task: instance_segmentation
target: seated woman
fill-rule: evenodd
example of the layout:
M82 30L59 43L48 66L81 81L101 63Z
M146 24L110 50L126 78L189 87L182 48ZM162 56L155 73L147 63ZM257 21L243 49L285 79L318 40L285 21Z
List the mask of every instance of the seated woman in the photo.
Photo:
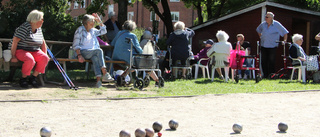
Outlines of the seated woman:
M213 58L211 61L213 66L214 64L216 67L220 67L229 66L230 52L232 50L232 46L230 42L226 41L229 39L229 35L224 31L219 30L216 34L217 40L218 38L218 43L215 43L214 47L213 45L213 56L216 53L224 53L225 55L223 63L225 64L216 64L216 62ZM220 77L220 79L223 79L223 76L221 72L221 69L216 69ZM218 66L221 65L223 66Z
M83 25L79 27L76 31L74 35L73 45L73 49L76 51L79 62L82 63L86 60L84 59L89 59L92 61L93 65L94 72L97 79L96 87L98 88L102 87L101 76L103 82L109 82L114 80L106 70L106 68L103 51L100 48L99 43L97 39L97 36L103 35L107 32L105 26L102 22L99 16L95 13L91 14L93 15L86 14L83 18L82 23ZM95 28L94 29L95 21L100 24L100 28L99 30ZM101 73L102 70L102 75Z
M34 10L29 13L25 22L16 29L12 40L9 44L9 48L12 54L11 62L18 62L18 60L23 62L22 68L21 70L22 74L22 78L20 80L20 86L24 88L28 88L28 84L31 84L32 86L37 88L38 86L36 79L39 73L44 73L49 59L47 55L47 48L43 34L41 28L44 21L43 17L44 13L38 10ZM35 68L32 75L30 76L31 72L33 68ZM30 75L29 79L26 78Z
M206 47L201 50L200 51L198 54L194 55L194 59L196 62L194 63L197 63L200 59L204 58L208 58L207 53L208 49L210 49L214 44L213 40L209 39L206 41L204 41L205 45L205 46ZM200 62L202 65L206 65L208 62L208 60L204 60Z
M115 37L111 43L111 46L114 46L113 56L112 59L118 61L125 61L128 65L130 62L130 58L131 42L127 40L131 38L133 46L132 53L133 54L142 54L143 51L139 44L137 36L133 33L131 32L136 29L136 23L130 20L126 20L128 21L125 21L122 27L123 30L119 32L118 33ZM119 63L119 66L123 69L125 69L124 73L120 76L124 77L126 76L130 73L129 70L130 68L124 65L120 65ZM158 82L158 78L155 74L154 72L149 75L156 81L156 85Z
M289 47L289 54L291 58L295 58L299 59L302 63L302 65L306 65L306 59L307 55L306 54L301 46L303 42L303 36L299 34L294 34L292 37L293 44ZM292 65L300 65L300 62L297 60L293 60Z
M171 52L172 62L173 64L177 64L177 61L180 60L181 64L185 66L188 58L193 55L192 51L191 50L191 44L190 46L189 41L195 34L196 33L192 30L188 28L185 28L185 24L183 22L179 21L174 24L174 32L172 32L166 42L167 45L171 45L172 47ZM183 69L182 72L182 78L186 78L186 69ZM176 70L174 69L173 72L174 75Z

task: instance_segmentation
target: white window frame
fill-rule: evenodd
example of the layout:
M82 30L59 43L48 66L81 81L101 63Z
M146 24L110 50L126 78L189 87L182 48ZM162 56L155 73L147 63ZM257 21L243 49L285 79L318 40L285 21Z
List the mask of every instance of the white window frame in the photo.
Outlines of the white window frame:
M114 4L110 4L112 5L108 5L108 15L109 13L114 11Z
M71 2L70 1L66 4L68 4L68 9L66 10L70 10L71 8Z
M128 19L129 20L133 20L134 16L134 12L128 12L127 20Z
M80 4L81 5L80 8L86 8L86 0L82 0L83 4L84 5Z
M172 22L176 22L180 20L179 13L180 12L171 12L171 16L172 18ZM173 18L176 16L178 18L177 19ZM172 17L174 14L175 16L173 17Z
M170 0L170 2L180 2L180 0Z
M151 11L150 14L150 20L152 23L153 20L152 15L154 11ZM159 18L157 14L155 14L155 20L161 21L160 20L160 16Z
M76 23L78 20L78 16L74 16L73 18Z
M74 8L72 9L78 9L79 7L79 5L75 0L74 4Z

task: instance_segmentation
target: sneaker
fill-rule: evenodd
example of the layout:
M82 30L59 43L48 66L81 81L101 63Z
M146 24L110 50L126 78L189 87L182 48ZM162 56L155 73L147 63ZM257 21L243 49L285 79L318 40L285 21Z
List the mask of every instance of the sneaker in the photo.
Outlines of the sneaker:
M36 80L36 77L32 75L31 75L28 80L28 83L33 86L33 87L38 88L39 86Z
M222 74L219 78L220 80L224 80L224 76Z
M243 79L247 80L245 79L248 79L246 73L243 78Z
M102 82L100 81L99 80L96 84L96 88L101 88L102 86Z
M159 82L155 82L155 87L159 87Z
M27 78L21 78L19 82L20 86L20 87L24 88L28 88L28 85Z
M115 80L109 75L111 74L107 73L102 77L102 82L110 82Z

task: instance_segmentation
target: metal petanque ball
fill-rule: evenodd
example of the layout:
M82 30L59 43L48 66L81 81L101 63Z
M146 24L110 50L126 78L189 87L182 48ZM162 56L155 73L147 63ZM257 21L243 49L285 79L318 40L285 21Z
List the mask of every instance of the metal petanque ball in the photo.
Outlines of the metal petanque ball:
M154 130L149 128L147 128L145 129L146 133L146 137L154 137Z
M131 135L129 131L125 130L121 130L119 134L119 137L131 137Z
M143 129L139 128L135 130L135 136L138 137L145 137L146 135L146 131Z
M51 137L52 132L51 128L47 127L42 127L44 128L41 128L40 132L40 136L43 137Z
M152 128L153 126L154 131L156 132L160 132L162 128L162 124L158 122L154 122Z
M284 123L280 122L278 125L278 129L282 132L286 132L287 128L288 130L288 125Z
M170 119L169 124L170 129L175 130L176 130L179 125L177 121L175 120L171 120Z
M235 133L241 133L241 132L243 128L241 124L239 124L235 123L232 128Z

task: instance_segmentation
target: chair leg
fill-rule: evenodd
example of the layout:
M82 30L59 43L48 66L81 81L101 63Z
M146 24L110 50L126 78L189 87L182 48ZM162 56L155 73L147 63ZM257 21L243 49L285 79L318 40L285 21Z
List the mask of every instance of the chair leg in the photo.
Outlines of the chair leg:
M298 81L301 81L301 68L299 68L298 71Z
M229 71L229 67L224 67L225 75L225 82L228 82L229 76L228 77Z
M210 78L209 69L207 65L206 68L205 68L207 72L208 78Z
M291 79L292 82L293 78L293 77L295 69L294 67L292 70Z
M195 77L193 78L197 79L198 75L198 73L199 67L197 63L195 66Z
M204 67L201 67L203 76L203 78L206 78L205 69Z
M301 74L302 78L302 82L305 83L306 81L306 67L304 66L301 67L302 75Z
M214 77L215 71L216 68L212 66L212 72L211 70L212 74L212 81L211 79L212 83L214 81Z

